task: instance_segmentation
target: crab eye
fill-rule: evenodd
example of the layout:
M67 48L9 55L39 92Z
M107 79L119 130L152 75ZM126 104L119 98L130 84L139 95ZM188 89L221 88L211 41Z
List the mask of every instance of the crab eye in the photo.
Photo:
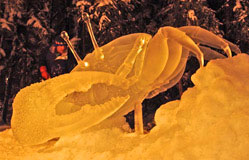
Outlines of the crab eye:
M104 57L104 55L103 53L100 57L100 59L102 59L103 61Z
M88 62L84 62L84 65L85 67L89 67L89 63Z

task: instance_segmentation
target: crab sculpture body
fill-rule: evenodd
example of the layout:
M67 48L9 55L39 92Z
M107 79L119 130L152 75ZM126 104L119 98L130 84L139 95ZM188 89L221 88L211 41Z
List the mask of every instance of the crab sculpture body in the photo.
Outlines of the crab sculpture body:
M197 46L201 44L207 45L216 48L223 49L228 56L232 56L230 48L235 52L240 52L236 46L225 40L202 28L189 26L180 28L166 27L160 28L157 34L153 38L150 34L140 33L131 34L119 38L101 47L96 49L85 57L74 69L71 73L62 75L39 83L33 84L21 90L17 95L13 104L13 114L11 122L13 134L20 143L28 145L33 145L43 143L53 138L85 130L109 118L113 118L122 116L135 108L135 111L141 109L141 103L145 98L152 97L161 92L166 90L177 83L184 72L185 67L189 54L192 53L198 58L201 67L203 65L205 55L210 55L206 58L213 57L223 57L223 56L203 46ZM138 116L137 124L141 118Z

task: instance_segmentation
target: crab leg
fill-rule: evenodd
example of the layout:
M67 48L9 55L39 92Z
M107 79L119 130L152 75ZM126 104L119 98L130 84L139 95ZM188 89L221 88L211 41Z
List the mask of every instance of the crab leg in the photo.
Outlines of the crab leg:
M230 48L231 45L233 47L233 51L237 53L241 51L236 46L230 42L226 41L213 33L200 27L194 26L183 26L185 27L180 27L179 29L184 32L193 39L196 43L200 43L206 45L219 49L223 49L225 53L226 53L228 57L231 57L232 55Z
M182 46L186 48L196 54L201 67L204 63L203 54L199 48L192 39L183 32L175 28L171 27L164 27L159 29L158 33L149 41L147 52L145 56L143 67L142 66L141 82L139 82L138 87L142 87L148 85L153 84L153 82L158 80L159 77L160 81L164 75L168 77L174 72L178 65L181 59L182 54ZM135 117L137 121L135 125L136 132L141 133L143 124L142 123L142 118L141 114L142 110L136 106L135 111Z
M188 60L189 52L187 49L183 48L181 59L177 67L171 75L166 79L164 79L165 81L160 84L160 88L158 88L149 93L146 98L151 98L160 93L163 92L172 87L180 80L184 72L187 60ZM164 84L166 85L163 85Z
M142 105L143 104L139 103L135 105L134 115L135 125L135 132L138 134L142 134L144 133L143 126L143 120L142 109Z
M164 85L159 89L154 92L158 91L158 93L165 91L170 88L177 84L177 82L179 82L181 80L182 76L183 75L185 70L185 65L184 68L182 68L178 74L176 74L174 78L169 81L170 82Z
M231 50L237 54L241 53L241 51L238 46L229 41L225 39L222 39L227 43L228 43Z
M183 32L176 28L170 27L162 27L164 28L160 28L158 32L149 42L146 54L144 59L143 70L140 77L143 80L141 80L139 85L144 86L146 86L152 84L162 73L166 75L173 72L177 66L179 62L181 57L181 53L178 49L174 49L174 47L182 46L186 48L195 54L196 54L198 60L200 64L200 66L204 66L204 61L203 54L199 48L191 38L189 37ZM167 65L169 62L169 60L172 65L174 65L174 68ZM178 53L173 53L175 51ZM173 47L171 46L169 45L173 45ZM169 66L166 68L164 67ZM175 43L172 42L177 42Z
M226 58L226 57L218 52L215 51L208 47L203 46L199 46L199 47L204 54L205 52L204 57L205 60L210 60L220 58Z
M171 27L162 27L164 28L160 28L159 31L161 30L162 33L165 38L169 38L174 40L190 51L194 53L197 57L200 64L200 66L202 66L204 65L204 61L203 54L199 48L192 39L185 34L185 33L178 29Z

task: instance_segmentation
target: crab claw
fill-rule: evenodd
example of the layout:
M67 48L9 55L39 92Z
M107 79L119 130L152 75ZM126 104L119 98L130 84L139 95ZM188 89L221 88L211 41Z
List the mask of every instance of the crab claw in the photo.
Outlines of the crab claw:
M53 138L82 131L92 126L97 124L113 114L129 99L129 95L121 94L117 94L119 86L124 83L124 80L112 74L100 72L80 72L74 72L72 73L62 75L49 80L34 84L23 89L17 94L13 104L13 115L11 121L11 125L14 137L23 145L34 145L43 143ZM96 97L101 91L102 97ZM100 98L102 102L96 103Z

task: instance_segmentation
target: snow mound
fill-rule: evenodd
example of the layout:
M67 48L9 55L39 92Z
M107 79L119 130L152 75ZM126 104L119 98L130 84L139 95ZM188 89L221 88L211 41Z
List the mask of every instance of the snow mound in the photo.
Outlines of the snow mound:
M211 61L207 66L198 70L196 74L192 77L195 87L188 89L183 95L181 100L168 103L160 107L156 113L155 118L157 126L152 129L150 133L142 136L138 136L132 133L128 133L119 128L114 127L110 128L99 127L90 129L74 136L63 137L56 141L51 141L45 144L31 147L19 145L13 137L11 130L6 130L0 134L0 159L8 159L12 160L19 159L25 160L29 159L44 160L56 159L65 160L74 160L91 159L98 160L102 159L129 160L143 159L150 160L158 159L171 160L198 160L229 159L240 160L249 159L249 154L248 150L249 146L249 80L249 56L245 54L241 54L231 58Z
M169 142L174 145L172 153L178 157L184 159L249 159L249 154L248 150L249 146L249 65L249 55L241 54L232 58L212 61L208 63L207 67L199 69L196 74L192 76L192 80L195 85L195 87L188 89L183 95L180 101L172 102L162 106L157 112L155 117L158 125L157 130L169 130L164 134L172 134L171 140ZM172 131L176 128L176 131Z

